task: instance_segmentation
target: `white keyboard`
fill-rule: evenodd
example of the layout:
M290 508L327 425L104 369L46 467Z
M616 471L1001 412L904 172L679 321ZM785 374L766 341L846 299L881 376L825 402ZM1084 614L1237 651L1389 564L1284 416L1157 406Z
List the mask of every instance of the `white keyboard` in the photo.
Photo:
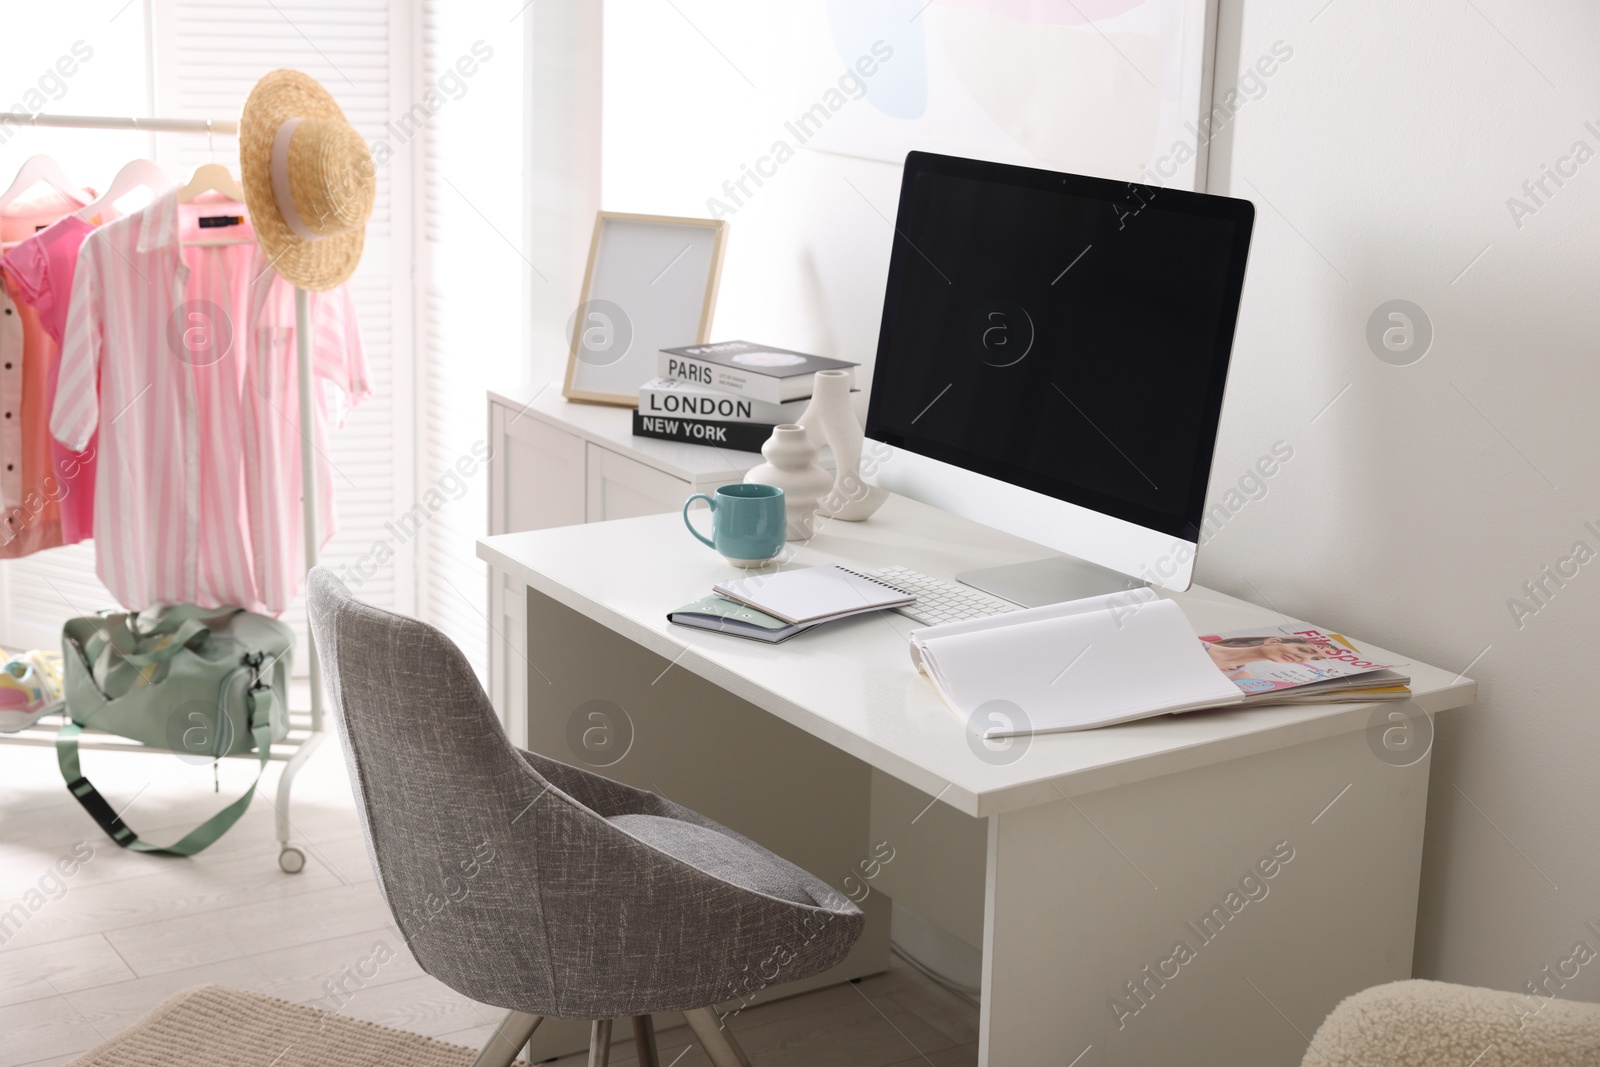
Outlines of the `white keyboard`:
M1018 610L1020 606L966 586L944 582L904 567L889 567L870 572L870 576L918 598L914 604L894 609L899 613L923 625L929 625L990 616Z

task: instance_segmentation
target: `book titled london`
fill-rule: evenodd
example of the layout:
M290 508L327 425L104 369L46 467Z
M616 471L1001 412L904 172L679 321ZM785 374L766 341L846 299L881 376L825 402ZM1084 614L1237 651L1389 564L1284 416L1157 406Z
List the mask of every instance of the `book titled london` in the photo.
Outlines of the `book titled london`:
M739 422L720 422L650 415L635 410L632 415L633 436L720 446L739 451L758 452L772 434L774 426L770 424Z
M747 395L731 393L675 379L655 378L640 387L638 410L643 414L685 417L707 421L752 422L772 425L796 422L809 404L809 396L778 404L757 400Z
M823 370L845 370L851 373L851 388L854 384L854 363L739 340L726 342L661 349L658 373L663 377L677 379L775 404L779 404L811 395L813 374Z

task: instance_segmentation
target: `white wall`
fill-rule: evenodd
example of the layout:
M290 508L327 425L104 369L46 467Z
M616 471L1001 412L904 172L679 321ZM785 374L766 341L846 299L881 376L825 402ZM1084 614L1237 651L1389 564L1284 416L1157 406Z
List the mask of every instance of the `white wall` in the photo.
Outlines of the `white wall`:
M1199 580L1371 638L1480 681L1480 703L1437 724L1415 969L1418 975L1514 990L1571 954L1575 941L1600 949L1585 921L1600 921L1600 724L1587 645L1600 630L1600 565L1587 566L1519 629L1506 601L1581 539L1600 552L1600 539L1582 524L1600 518L1596 436L1600 158L1587 164L1518 228L1506 201L1580 139L1600 152L1600 72L1600 8L1579 0L1529 5L1497 0L1417 0L1399 5L1360 0L1223 1L1219 86L1281 38L1295 49L1261 99L1246 106L1212 160L1211 189L1254 199L1259 211L1212 495L1281 438L1295 455L1201 552ZM1369 313L1394 297L1422 306L1436 330L1431 350L1415 365L1391 366L1374 357L1363 337ZM1600 1001L1600 964L1588 964L1559 995Z
M601 206L608 210L712 217L711 198L734 208L713 333L720 338L742 337L864 363L863 384L869 384L899 188L900 166L801 149L739 203L730 200L723 183L737 180L780 139L794 140L783 124L818 102L844 69L844 61L817 63L814 58L835 51L815 3L784 8L705 2L666 5L647 0L611 0L606 4Z
M529 290L525 274L523 146L515 131L523 128L524 28L495 6L424 0L419 11L421 48L413 97L433 109L421 136L406 145L392 166L410 165L416 174L420 210L417 433L417 478L403 498L401 513L417 505L428 519L420 526L415 613L450 635L481 675L487 660L487 574L474 549L475 539L487 532L488 483L485 387L511 379L522 363L523 309Z
M525 67L523 171L528 190L523 216L525 235L526 349L531 355L521 377L541 383L562 381L568 349L567 323L579 301L583 275L600 200L601 89L603 11L593 0L543 0L523 12Z

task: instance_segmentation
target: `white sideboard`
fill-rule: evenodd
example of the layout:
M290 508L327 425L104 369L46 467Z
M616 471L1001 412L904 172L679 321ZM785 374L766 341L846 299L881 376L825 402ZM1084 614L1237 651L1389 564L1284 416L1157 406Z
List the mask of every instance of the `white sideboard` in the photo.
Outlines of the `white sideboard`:
M631 409L565 401L557 385L534 385L488 392L488 437L491 447L488 533L501 534L676 511L690 494L741 480L747 470L761 462L760 454L632 436ZM526 736L526 665L523 656L527 624L524 586L493 569L489 576L489 693L512 739L521 743Z

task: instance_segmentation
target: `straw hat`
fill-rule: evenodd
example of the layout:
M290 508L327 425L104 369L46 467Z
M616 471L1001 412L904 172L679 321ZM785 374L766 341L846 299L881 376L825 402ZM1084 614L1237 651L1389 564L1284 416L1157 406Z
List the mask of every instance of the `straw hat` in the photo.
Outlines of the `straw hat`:
M317 81L298 71L285 69L265 74L248 95L240 121L239 144L242 184L258 243L274 269L294 285L312 291L330 290L347 280L359 263L364 241L364 227L375 202L375 168L366 143L348 122L330 94Z

